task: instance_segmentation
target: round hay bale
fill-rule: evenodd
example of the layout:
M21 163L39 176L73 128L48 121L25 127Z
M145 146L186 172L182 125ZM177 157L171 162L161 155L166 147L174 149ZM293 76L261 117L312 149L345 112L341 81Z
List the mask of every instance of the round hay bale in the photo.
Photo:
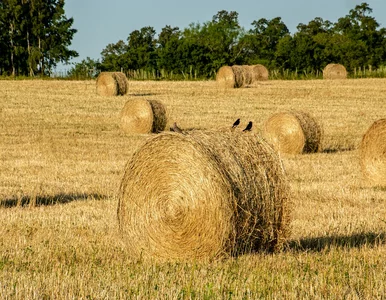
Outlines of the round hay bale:
M252 82L268 80L269 74L268 70L264 65L259 64L251 66L252 72Z
M103 96L114 96L123 95L127 94L128 90L128 82L125 74L121 72L101 72L98 76L96 83L97 94Z
M360 162L362 173L367 180L372 184L382 186L386 186L386 119L380 119L373 123L364 135L361 142L360 151Z
M216 81L219 86L226 88L234 88L235 86L235 76L231 66L222 66L218 71L216 75Z
M313 117L304 112L296 111L289 112L282 112L274 114L264 123L264 135L277 151L283 154L290 154L313 153L319 151L321 143L321 134L322 136L321 128Z
M243 75L243 77L244 81L243 86L249 86L253 81L253 70L252 66L246 65L242 65Z
M180 259L210 258L229 255L235 255L255 251L275 251L280 249L289 233L290 214L289 187L281 161L272 147L259 136L250 134L194 130L181 134L165 132L150 139L136 151L126 166L118 195L118 216L119 226L131 255L163 260Z
M126 75L122 72L114 72L113 75L118 84L118 94L121 95L126 95L128 91L128 81Z
M101 96L114 96L118 95L118 91L119 89L118 84L113 73L114 72L101 72L98 76L96 82L96 86L97 94Z
M347 77L347 73L346 69L343 65L339 64L329 64L324 68L323 73L323 78L326 79L346 79Z
M123 131L129 134L141 134L154 133L159 132L165 129L167 121L166 110L162 103L156 100L134 99L126 102L120 113L120 126Z
M235 87L237 88L244 87L245 85L244 70L243 66L238 65L234 65L230 68L232 68L235 78Z
M153 122L152 131L153 133L157 133L165 130L165 128L167 124L167 112L163 103L157 100L148 100L151 106L153 113Z

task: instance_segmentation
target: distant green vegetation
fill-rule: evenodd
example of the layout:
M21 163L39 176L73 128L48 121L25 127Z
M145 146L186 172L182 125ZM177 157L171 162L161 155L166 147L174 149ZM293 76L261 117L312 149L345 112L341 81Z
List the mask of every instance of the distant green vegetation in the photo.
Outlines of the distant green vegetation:
M101 60L89 58L73 65L69 72L61 75L74 79L95 78L100 71L123 71L130 79L147 80L200 80L213 79L218 69L224 65L243 65L264 64L270 71L271 79L308 79L321 78L323 68L330 63L339 63L345 66L351 78L364 77L384 77L386 64L386 28L381 27L372 15L372 10L367 3L362 3L349 11L347 15L340 18L334 23L318 17L306 24L300 23L297 27L297 32L291 34L280 17L269 19L262 18L252 22L249 30L240 26L237 12L221 10L209 21L202 23L192 23L186 28L182 29L168 25L164 27L158 35L153 27L147 26L130 33L125 41L121 40L115 43L109 44L101 51ZM33 1L9 0L0 2L0 75L24 76L49 75L58 62L67 62L78 54L68 48L77 29L71 29L73 18L67 19L64 14L64 0L38 1Z

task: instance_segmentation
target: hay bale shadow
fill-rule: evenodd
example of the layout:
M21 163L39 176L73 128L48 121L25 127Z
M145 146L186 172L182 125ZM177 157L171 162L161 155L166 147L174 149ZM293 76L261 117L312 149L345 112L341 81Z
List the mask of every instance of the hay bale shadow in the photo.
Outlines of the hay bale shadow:
M132 93L134 94L129 94L129 96L134 96L138 97L151 96L158 95L155 93Z
M15 196L8 198L0 200L0 207L4 207L9 208L19 206L23 207L30 206L47 206L59 204L64 204L69 203L75 201L82 201L86 200L90 198L97 200L102 200L107 198L107 196L99 194L71 193L69 194L61 193L54 195L39 195L33 196L29 195L21 196Z
M287 250L298 252L310 251L311 252L321 252L330 249L334 247L343 248L359 248L365 246L375 247L374 246L386 244L386 233L365 232L367 233L360 233L349 235L339 235L325 236L313 238L306 238L298 240L293 240L288 242L287 246Z

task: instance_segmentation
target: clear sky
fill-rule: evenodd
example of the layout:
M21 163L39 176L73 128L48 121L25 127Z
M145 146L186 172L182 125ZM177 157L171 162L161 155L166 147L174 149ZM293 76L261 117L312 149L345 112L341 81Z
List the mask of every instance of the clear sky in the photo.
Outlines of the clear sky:
M296 26L300 23L307 23L317 17L334 22L346 15L357 5L366 2L373 10L372 16L380 23L382 27L386 27L386 0L266 0L262 1L256 0L193 0L189 1L175 0L138 0L134 1L126 0L65 0L65 13L67 18L74 17L73 28L78 30L73 39L70 49L79 52L79 57L71 62L79 62L87 57L94 59L100 59L102 50L109 44L122 40L126 42L128 37L132 31L139 30L143 27L150 26L154 28L157 36L166 25L183 29L187 27L192 23L203 23L212 20L212 17L222 10L231 11L237 11L239 24L247 30L251 28L251 23L262 18L271 19L280 16L292 34L296 31Z

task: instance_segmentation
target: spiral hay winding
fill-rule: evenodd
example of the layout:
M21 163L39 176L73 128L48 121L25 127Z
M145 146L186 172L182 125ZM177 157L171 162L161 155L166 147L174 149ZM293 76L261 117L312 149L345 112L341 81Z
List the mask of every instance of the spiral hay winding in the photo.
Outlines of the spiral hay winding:
M276 152L259 136L249 134L192 130L183 134L165 132L147 141L133 156L126 166L119 192L118 217L120 228L127 243L128 251L135 256L165 260L176 259L209 258L227 255L236 255L253 251L274 251L280 249L289 233L290 211L288 185L281 162Z
M222 66L218 71L216 75L216 82L220 87L227 88L234 88L235 86L235 76L232 67L228 66Z
M315 119L305 112L296 111L282 112L274 114L264 123L264 135L272 144L276 150L283 154L292 154L311 153L318 152L320 148L322 135L321 128Z
M324 68L323 73L323 79L346 79L347 77L347 73L346 69L343 65L339 64L329 64Z
M252 82L268 80L269 74L268 70L264 65L259 64L251 66L252 78Z
M382 186L386 186L386 119L380 119L372 124L371 126L363 136L360 148L360 161L362 173L367 180L372 184Z
M128 90L128 82L125 74L121 72L101 72L98 77L96 82L96 86L97 94L101 96L112 96L123 95L127 94Z
M165 129L167 122L167 115L165 107L160 101L156 100L137 99L133 99L126 102L120 113L120 126L123 131L129 134L138 134L157 133L162 131Z

